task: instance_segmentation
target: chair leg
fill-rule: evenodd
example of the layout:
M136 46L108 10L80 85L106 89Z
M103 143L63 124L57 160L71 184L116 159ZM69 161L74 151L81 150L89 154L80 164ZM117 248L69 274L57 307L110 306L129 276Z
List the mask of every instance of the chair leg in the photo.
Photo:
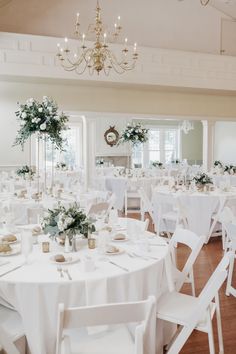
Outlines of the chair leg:
M211 354L215 354L214 338L213 333L212 322L211 318L210 309L208 309L208 316L207 320L208 334L209 352Z
M220 310L219 297L218 292L215 298L216 308L217 330L218 334L219 348L219 354L224 354L224 350L223 337L222 330L221 315Z
M235 255L233 255L230 259L229 269L228 274L227 282L226 291L226 295L229 296L230 294L230 290L232 282L233 271L234 267L234 263Z

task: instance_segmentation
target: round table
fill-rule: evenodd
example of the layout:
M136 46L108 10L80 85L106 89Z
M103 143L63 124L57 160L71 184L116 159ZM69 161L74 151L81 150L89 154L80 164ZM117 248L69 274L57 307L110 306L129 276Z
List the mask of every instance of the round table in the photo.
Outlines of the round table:
M55 354L57 311L59 303L64 303L66 307L93 305L104 303L135 301L146 299L150 295L154 295L158 298L162 292L167 289L167 279L164 264L168 256L168 247L164 240L149 232L145 232L145 237L149 240L150 250L144 257L131 257L127 254L138 246L131 242L116 242L115 245L124 249L124 253L107 257L98 253L98 249L90 250L86 246L78 252L78 262L66 266L73 280L67 279L66 275L62 279L56 265L51 263L50 259L52 253L46 254L41 252L41 245L36 245L33 250L30 263L1 276L4 266L0 266L0 300L4 305L9 304L17 310L21 316L30 349L32 354ZM95 272L85 272L83 261L87 255L91 256L95 263ZM17 255L6 258L13 263L22 261L23 255ZM159 346L161 349L163 336L160 329L158 333ZM119 219L119 223L124 230L128 219ZM117 266L108 262L108 259L128 269L128 271L121 269ZM147 354L154 353L154 348L149 347Z
M218 217L224 206L229 205L233 208L236 207L236 189L234 188L227 192L222 191L217 189L210 192L203 192L184 190L180 189L176 191L171 190L167 187L160 188L155 188L152 199L154 210L155 223L158 224L158 212L160 195L166 195L173 198L173 209L179 209L180 214L186 217L189 229L199 235L204 235L208 238L213 229L212 218L214 215L214 223L216 224ZM162 198L162 203L164 203L164 199Z

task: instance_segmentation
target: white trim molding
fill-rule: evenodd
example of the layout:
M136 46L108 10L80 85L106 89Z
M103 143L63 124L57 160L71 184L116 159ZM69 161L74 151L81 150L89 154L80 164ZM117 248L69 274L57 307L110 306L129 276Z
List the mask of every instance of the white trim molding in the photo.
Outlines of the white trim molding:
M142 85L164 87L173 87L232 91L236 90L236 57L183 51L144 47L139 48L140 56L138 60L136 69L121 75L114 73L107 76L101 74L90 76L87 72L80 76L73 72L67 72L61 68L56 59L57 43L62 41L58 38L0 32L0 77L20 77L33 78L60 79L76 81L87 81L100 83L116 83L124 85ZM70 47L76 46L76 40L70 40ZM113 45L114 52L121 47L118 45Z

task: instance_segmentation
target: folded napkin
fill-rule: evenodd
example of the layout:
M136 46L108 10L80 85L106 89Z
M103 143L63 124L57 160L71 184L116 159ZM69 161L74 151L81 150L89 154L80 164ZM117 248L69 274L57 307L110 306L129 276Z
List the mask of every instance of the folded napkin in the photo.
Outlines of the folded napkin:
M12 262L7 260L7 256L6 259L2 260L1 259L0 266L0 277L1 277L21 267L24 263L21 259L21 261L16 261Z

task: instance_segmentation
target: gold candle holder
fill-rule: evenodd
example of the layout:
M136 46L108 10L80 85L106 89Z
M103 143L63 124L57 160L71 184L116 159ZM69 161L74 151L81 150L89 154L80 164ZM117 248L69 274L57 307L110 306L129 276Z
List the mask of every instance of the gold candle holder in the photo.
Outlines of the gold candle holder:
M48 242L42 242L42 252L45 253L49 253L50 249L50 242L46 241Z
M95 249L96 247L96 239L94 238L88 238L88 248L91 249Z

